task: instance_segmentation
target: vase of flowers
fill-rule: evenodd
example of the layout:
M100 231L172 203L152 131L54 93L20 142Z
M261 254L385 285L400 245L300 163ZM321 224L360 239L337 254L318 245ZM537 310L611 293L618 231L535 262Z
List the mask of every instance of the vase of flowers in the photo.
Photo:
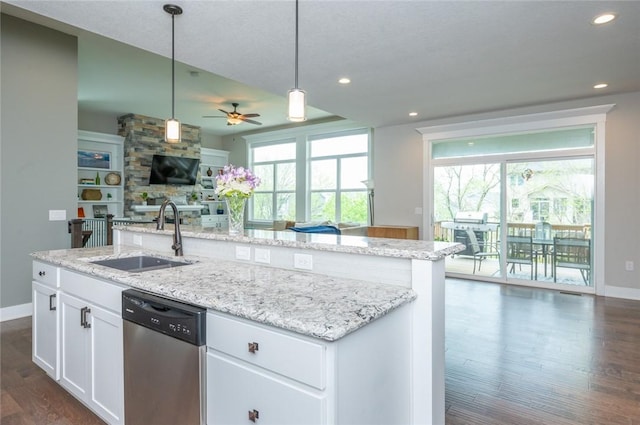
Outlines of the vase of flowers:
M255 188L259 186L260 180L250 169L242 167L236 167L231 164L224 166L222 173L216 176L216 186L215 193L226 201L229 224L229 235L240 235L244 234L244 213L246 201L252 195Z

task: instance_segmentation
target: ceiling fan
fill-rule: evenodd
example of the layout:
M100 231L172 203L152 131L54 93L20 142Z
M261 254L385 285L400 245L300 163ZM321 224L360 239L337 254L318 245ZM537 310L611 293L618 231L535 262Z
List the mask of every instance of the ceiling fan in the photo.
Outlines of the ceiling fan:
M256 113L247 114L243 114L237 111L238 103L232 103L234 109L231 113L221 109L218 110L225 114L225 116L203 116L203 118L227 118L227 125L236 125L245 122L257 125L263 125L259 122L248 118L258 117L261 115Z

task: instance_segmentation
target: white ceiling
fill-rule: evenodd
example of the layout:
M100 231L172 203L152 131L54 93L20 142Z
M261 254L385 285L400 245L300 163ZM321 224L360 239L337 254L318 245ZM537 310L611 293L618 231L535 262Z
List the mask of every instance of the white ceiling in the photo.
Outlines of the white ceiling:
M520 1L300 0L299 86L308 92L309 119L337 115L376 127L501 109L640 90L640 1ZM226 126L225 119L203 119L201 115L218 115L218 108L232 111L231 102L239 102L239 112L261 114L262 128L286 124L286 93L294 84L294 2L290 0L171 0L185 11L175 18L176 66L176 117L186 123L201 126L205 132L222 135L257 129L252 125ZM61 1L12 0L3 2L1 11L77 35L79 39L79 109L119 115L130 112L158 117L170 116L171 17L161 7L168 1ZM605 26L593 26L590 19L602 12L615 12L619 18ZM347 75L353 82L347 86L338 85L337 78ZM600 91L593 90L594 83L609 82L609 87ZM190 76L193 70L200 71L199 77ZM409 117L410 110L418 113L417 117Z

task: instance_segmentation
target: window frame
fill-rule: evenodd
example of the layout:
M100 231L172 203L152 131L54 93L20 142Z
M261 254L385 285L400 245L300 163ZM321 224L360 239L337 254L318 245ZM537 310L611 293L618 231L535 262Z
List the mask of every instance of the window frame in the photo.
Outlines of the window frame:
M244 136L247 147L247 163L252 170L254 165L253 154L253 148L257 147L287 143L295 140L296 146L296 186L295 190L296 206L295 222L303 222L308 221L311 213L310 208L311 193L310 188L310 142L319 139L360 134L366 134L368 139L367 150L368 179L372 179L373 169L372 129L346 120L342 120L338 122L308 125ZM274 220L259 220L255 219L252 200L250 198L248 212L248 224L257 227L271 226ZM278 162L276 161L254 163L258 165ZM369 208L366 209L367 220L370 220L369 213ZM356 153L348 156L362 156L362 154ZM274 186L274 203L276 202L275 195L276 191ZM367 188L363 185L362 191L366 192ZM274 208L273 213L277 212Z

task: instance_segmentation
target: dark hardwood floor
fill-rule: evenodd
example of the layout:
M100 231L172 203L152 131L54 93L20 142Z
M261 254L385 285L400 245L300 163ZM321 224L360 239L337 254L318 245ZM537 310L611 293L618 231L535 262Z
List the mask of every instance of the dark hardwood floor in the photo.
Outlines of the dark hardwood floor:
M573 295L552 291L448 279L446 298L446 424L481 424L502 425L531 424L560 425L613 424L640 425L640 302L599 297ZM31 318L24 318L0 323L1 367L0 421L1 425L28 424L90 425L103 423L31 362Z
M640 425L640 301L633 301L584 295L575 295L545 290L447 279L446 297L446 424L490 424L494 425L535 424L569 425L602 424Z
M31 317L28 317L0 323L0 425L39 425L44 424L67 425L104 425L105 423L63 389L31 361Z

